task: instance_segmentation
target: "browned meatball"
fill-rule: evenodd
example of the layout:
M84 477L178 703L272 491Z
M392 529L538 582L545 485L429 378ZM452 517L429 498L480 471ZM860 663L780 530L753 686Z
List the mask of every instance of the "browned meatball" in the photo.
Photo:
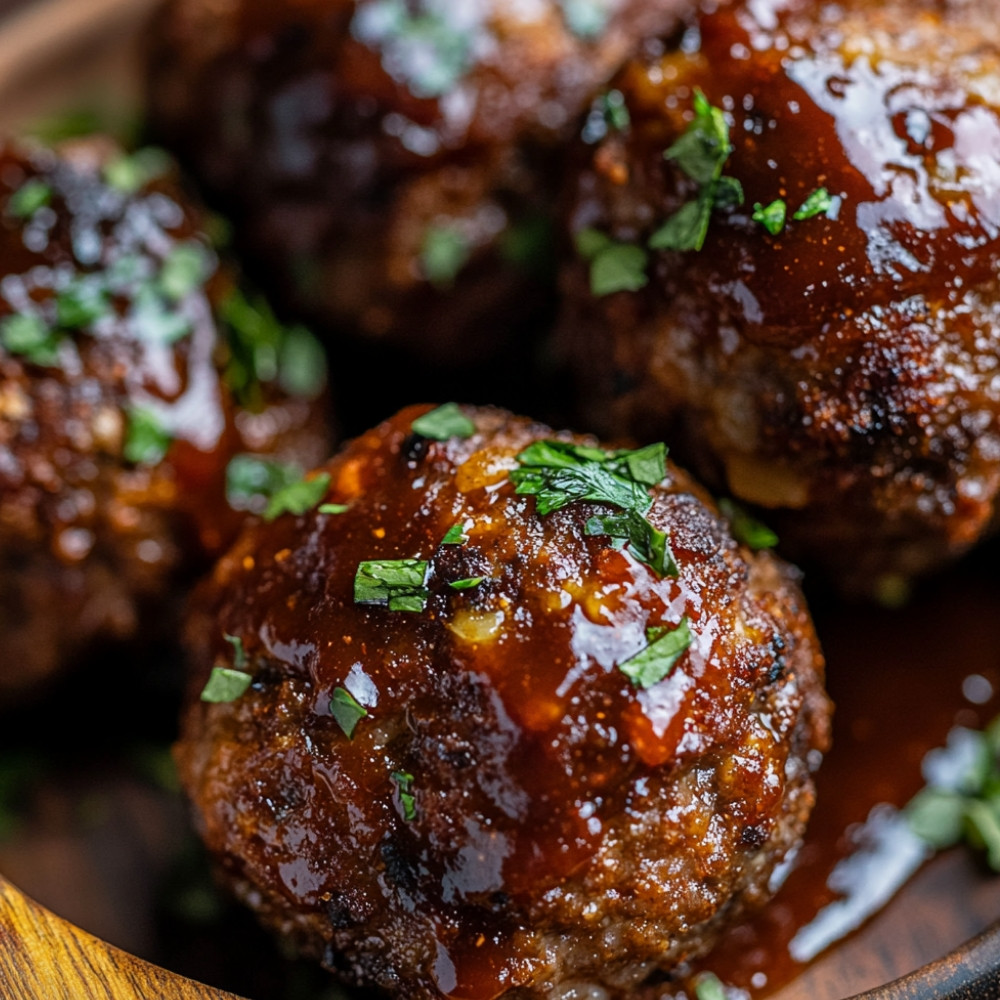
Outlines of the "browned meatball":
M0 147L0 646L0 699L50 674L58 664L80 657L97 638L160 637L173 618L164 603L180 595L177 586L231 542L242 517L226 506L226 463L240 452L263 452L311 464L323 456L329 440L321 404L322 364L314 368L317 348L303 331L283 334L270 315L248 303L206 241L197 212L183 198L160 154L150 151L127 157L98 140L77 145L64 154Z
M236 893L269 925L349 982L378 986L408 997L591 996L626 993L653 972L708 949L724 924L767 899L774 869L798 842L813 803L812 772L828 742L829 705L822 688L822 659L793 569L766 552L755 554L738 544L702 489L651 450L625 455L494 409L446 409L449 427L414 406L353 442L315 477L317 510L249 526L200 593L190 631L195 676L176 758L202 834ZM644 545L666 532L662 558Z
M449 362L480 356L508 340L517 319L536 310L545 292L545 222L557 184L555 144L568 136L595 93L645 36L668 27L685 0L487 0L302 0L278 5L268 0L238 0L220 7L205 0L170 0L154 30L150 93L154 125L171 144L182 149L213 192L231 207L247 246L316 322L402 343L416 353Z
M677 436L678 449L712 485L769 509L792 556L817 562L848 586L872 590L896 577L921 573L962 552L993 527L1000 476L1000 382L996 381L1000 216L1000 101L1000 29L988 8L959 0L849 0L834 7L811 0L727 5L695 19L683 44L658 57L632 61L615 82L631 124L599 143L579 177L572 226L592 264L577 262L567 275L563 341L575 356L589 419L606 432ZM721 134L703 152L700 178L694 132L711 135L714 115L693 120L698 88L725 116L732 152ZM602 291L624 284L641 290L594 297L588 278ZM676 249L697 243L696 229L708 224L703 249ZM607 274L617 260L626 273Z

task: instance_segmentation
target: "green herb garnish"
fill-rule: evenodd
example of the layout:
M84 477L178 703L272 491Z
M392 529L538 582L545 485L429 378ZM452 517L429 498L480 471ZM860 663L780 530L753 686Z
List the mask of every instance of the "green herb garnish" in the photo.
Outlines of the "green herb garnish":
M459 523L452 526L445 535L440 545L460 545L469 540L465 533L463 524Z
M240 454L233 457L227 465L226 476L226 495L229 505L235 510L262 513L270 499L283 488L301 480L303 471L298 465L278 462L249 454Z
M412 822L416 817L416 799L413 791L414 775L404 772L393 772L391 776L392 780L396 786L399 803L403 813L404 822Z
M177 303L200 287L209 274L210 263L205 249L199 243L189 242L176 244L164 259L158 279L159 290L170 303Z
M983 731L957 730L967 742L962 756L965 766L949 776L945 783L931 784L919 792L906 806L904 812L911 830L935 850L948 848L965 840L974 847L986 851L986 861L993 870L1000 872L1000 716Z
M699 185L695 200L685 204L658 229L649 240L649 248L661 250L702 250L713 211L729 209L743 203L742 187L735 178L723 176L722 171L732 151L729 126L722 110L711 105L702 91L696 90L694 96L695 117L686 130L664 153L664 157L676 163L682 172Z
M91 278L78 278L56 295L56 319L59 326L69 331L89 326L97 320L110 314L110 298L102 280Z
M318 513L328 515L340 515L347 512L350 508L350 504L336 503L321 504L317 509Z
M744 508L731 499L725 498L719 500L718 505L725 518L729 521L734 538L754 551L758 551L775 547L779 541L778 537L772 530L749 514Z
M471 250L468 239L455 227L443 225L436 225L428 228L425 233L420 252L420 264L423 275L432 284L440 289L446 289L452 286L458 274L469 260Z
M175 309L172 304L166 301L158 289L152 283L141 286L134 296L129 311L129 319L136 336L140 339L153 343L169 345L178 342L187 336L191 330L190 320Z
M370 713L343 687L336 687L330 702L330 712L348 739L352 739L357 723Z
M123 456L127 462L150 466L158 464L165 456L172 441L172 435L162 422L158 414L148 408L140 407L130 407L127 412L127 426L123 451Z
M798 221L809 219L819 215L828 213L835 203L833 198L825 187L820 187L812 192L801 206L793 215L793 219Z
M30 219L40 209L50 204L53 194L53 190L50 184L37 178L32 178L24 183L19 189L10 195L7 205L7 213L15 218Z
M619 664L619 670L633 681L636 687L648 689L668 676L680 658L691 644L692 638L687 617L684 617L676 628L672 629L665 627L651 627L646 629L647 647L629 659Z
M200 700L211 703L230 703L241 697L248 689L252 682L252 676L245 671L246 655L241 637L225 634L223 638L233 646L234 667L214 665L209 678L201 693Z
M316 507L327 493L331 480L330 474L323 473L311 478L304 478L281 487L271 498L262 515L265 521L272 521L283 514L288 513L302 515Z
M765 206L758 202L754 206L754 210L752 214L752 221L759 223L772 235L778 235L784 229L787 216L787 206L784 200L779 198Z
M106 184L124 194L134 194L153 180L164 175L170 169L171 161L169 155L162 150L151 147L130 154L123 154L112 159L103 167L103 176Z
M575 243L579 255L590 262L590 288L593 295L600 297L622 291L636 291L644 287L648 282L646 271L649 256L641 247L631 244L615 242L596 229L585 229L576 234Z
M58 362L58 355L61 338L57 331L50 329L43 319L36 315L16 314L0 320L0 344L11 354L21 356L31 363L45 367L55 366Z
M725 989L721 981L714 973L706 972L698 975L694 982L694 987L696 1000L727 1000Z
M414 433L426 438L438 441L445 441L453 438L466 439L475 434L476 428L472 420L465 415L457 404L452 402L443 405L419 417L412 422L411 429Z
M666 446L660 443L633 451L611 451L559 441L536 441L516 457L521 466L511 471L510 477L519 495L534 495L537 499L537 509L541 517L577 501L604 503L620 508L624 513L591 518L587 526L589 534L606 534L627 541L634 556L649 566L660 576L677 574L677 568L669 549L667 536L644 517L654 502L647 489L666 479Z
M474 588L481 584L486 577L481 576L468 578L448 583L450 587L460 591Z
M425 585L429 566L428 561L415 559L365 561L359 564L354 583L354 599L357 604L387 605L390 611L421 612L426 608L429 592Z

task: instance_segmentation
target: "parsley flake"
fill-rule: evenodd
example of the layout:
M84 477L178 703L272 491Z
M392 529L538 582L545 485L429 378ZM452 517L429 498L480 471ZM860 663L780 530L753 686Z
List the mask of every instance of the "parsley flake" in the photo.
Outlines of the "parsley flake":
M468 239L454 226L436 225L428 228L425 233L420 252L420 263L422 272L427 281L439 289L450 288L470 257L470 247Z
M154 180L162 176L169 170L171 161L169 155L160 149L149 147L130 154L122 154L112 159L105 164L102 171L105 182L111 187L124 194L134 194Z
M779 198L765 206L758 202L754 206L752 220L762 225L772 235L779 235L785 226L787 215L787 206L784 200Z
M79 329L88 326L110 313L110 300L107 290L102 281L91 278L81 278L75 280L57 294L55 302L56 306L56 320L59 326L67 330Z
M27 181L16 191L10 195L7 205L7 213L15 218L30 219L40 209L50 204L53 194L53 190L50 184L37 178L32 178Z
M202 701L212 703L230 703L240 698L250 688L253 677L245 671L246 663L246 654L241 637L225 634L223 638L233 646L234 667L227 667L216 664L213 668L200 696Z
M123 451L123 456L127 462L141 465L154 466L164 459L172 441L172 435L163 424L158 414L148 408L140 407L130 407L127 412L127 426Z
M370 713L343 687L337 687L334 691L330 703L330 712L348 739L352 739L358 722Z
M834 199L825 187L820 187L811 193L793 215L793 219L799 221L809 219L822 214L827 214L834 205Z
M209 275L210 265L205 249L196 242L177 243L164 259L158 281L160 291L169 302L177 303L196 290Z
M262 515L265 521L269 522L286 513L302 515L316 507L327 493L331 480L330 473L322 473L312 478L304 478L281 487L271 498Z
M262 513L271 499L282 489L302 479L303 470L296 464L279 462L249 454L238 454L231 459L226 469L226 497L229 504L234 510Z
M644 517L654 502L647 489L666 479L666 447L662 443L631 451L611 451L559 441L536 441L516 457L521 466L508 474L518 494L536 496L538 514L543 516L577 501L604 503L620 508L623 513L593 517L587 524L587 534L606 534L627 542L633 555L661 576L677 576L677 567L669 548L667 536Z
M719 500L718 506L730 525L734 538L739 542L746 545L753 551L759 551L775 547L779 541L778 536L768 527L753 517L741 506L731 499L724 498Z
M604 0L559 0L565 22L570 31L585 41L591 41L598 38L604 31L607 26L609 18L608 3Z
M411 430L422 437L437 441L446 441L453 438L469 439L476 431L475 423L462 412L457 403L451 402L443 405L415 419L411 425Z
M484 576L476 576L478 577L467 578L456 581L450 582L449 586L454 589L460 591L474 588L481 584L485 578Z
M727 1000L725 989L720 979L714 973L706 972L698 975L694 982L695 1000Z
M575 242L578 253L585 259L590 261L590 288L593 295L600 297L622 291L637 291L649 284L646 269L649 256L643 248L632 244L616 242L596 229L585 229L576 234Z
M647 647L629 659L619 664L619 670L633 681L634 686L647 689L666 678L672 671L677 662L690 646L692 641L688 618L685 616L676 628L652 627L646 629Z
M441 545L460 545L468 541L468 537L465 533L464 525L459 522L450 528L442 540Z
M7 317L0 321L0 344L11 354L21 356L31 363L45 367L55 366L58 362L59 347L61 339L57 331L50 329L41 316L25 314L16 314Z
M411 822L417 817L416 800L413 790L414 775L404 772L393 772L391 778L396 787L396 792L405 822Z
M336 503L321 504L317 509L318 513L326 515L340 515L347 512L350 508L350 504Z
M730 209L742 204L744 198L741 184L735 178L723 176L722 171L732 151L729 126L723 111L711 105L701 90L696 90L694 96L695 117L684 132L664 153L665 158L676 163L680 170L700 187L695 199L686 203L651 236L648 246L656 250L698 251L703 248L713 211Z
M428 561L415 559L363 561L359 564L354 583L354 599L357 604L386 605L390 611L421 612L426 608L429 592L425 585L429 566Z

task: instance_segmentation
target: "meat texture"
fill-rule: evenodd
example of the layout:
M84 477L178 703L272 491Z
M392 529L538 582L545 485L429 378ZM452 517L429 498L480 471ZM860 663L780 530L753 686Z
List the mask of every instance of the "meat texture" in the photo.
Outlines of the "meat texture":
M814 797L811 774L828 742L829 705L822 687L822 659L794 570L770 554L739 545L705 493L673 465L652 488L638 461L596 449L596 443L491 409L463 410L468 425L443 441L425 437L424 407L412 407L352 443L322 470L323 504L311 513L250 524L199 594L189 632L194 673L177 759L201 834L236 893L272 928L350 983L380 987L405 997L625 996L651 974L708 949L724 925L768 898L776 868L800 840ZM618 484L646 514L641 523L667 533L678 575L660 575L637 536L622 546L607 535L618 507L579 498L600 495L614 462ZM363 563L380 562L385 579L399 560L419 560L415 578L372 591ZM250 686L234 700L206 704L197 693L235 669ZM530 495L537 474L576 500Z
M683 0L414 0L296 0L290 3L244 0L220 5L201 0L170 0L153 31L150 94L154 126L172 147L181 149L212 192L231 209L246 246L296 305L320 326L395 341L425 358L457 363L495 350L508 341L517 321L535 312L550 292L547 220L558 181L552 169L560 150L596 92L641 40L670 24Z
M807 0L713 6L692 21L680 44L628 64L616 81L622 127L588 150L578 177L571 225L586 257L568 268L561 342L574 357L589 421L607 432L675 436L679 451L710 484L770 510L791 557L822 567L849 589L880 592L962 553L994 527L1000 475L1000 385L997 381L1000 231L1000 101L1000 30L990 10L965 0L852 0L833 6ZM617 284L599 272L623 254L632 261ZM705 106L695 122L698 90L725 118L718 133ZM702 250L692 249L699 221L709 225ZM634 288L597 298L596 289Z
M50 151L0 147L0 646L0 701L52 674L59 665L84 657L98 639L160 638L176 621L169 610L185 582L231 542L243 517L226 506L226 463L239 452L262 452L312 465L328 452L321 355L306 331L286 331L235 287L233 272L220 263L205 236L199 214L181 194L162 155L148 150L128 157L101 140L87 140L58 155Z

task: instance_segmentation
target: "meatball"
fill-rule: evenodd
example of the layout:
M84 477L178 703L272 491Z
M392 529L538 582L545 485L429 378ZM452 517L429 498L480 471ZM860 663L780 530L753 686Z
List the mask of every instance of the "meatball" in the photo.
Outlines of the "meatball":
M559 180L553 169L559 149L599 88L643 38L670 25L682 0L539 0L535 2L440 0L299 0L289 4L244 0L220 6L201 0L171 0L154 28L149 90L154 126L171 146L181 149L213 193L233 210L246 247L285 290L286 298L319 324L401 344L425 358L452 363L482 356L507 343L519 320L534 313L550 293L546 219Z
M175 619L163 605L233 540L243 516L227 508L226 463L237 454L256 451L309 466L329 453L318 348L303 330L285 332L240 291L205 239L200 217L172 180L162 154L147 151L127 156L99 139L77 144L60 155L50 151L0 147L0 641L4 650L0 672L0 700L52 673L57 665L84 657L98 640L160 637Z
M812 0L705 7L679 45L629 63L612 85L620 96L622 127L588 151L578 175L571 225L584 258L567 266L561 342L575 362L587 422L605 432L673 437L682 456L712 485L769 510L790 556L815 564L850 589L870 590L929 570L963 552L993 528L1000 477L1000 382L996 381L1000 218L1000 107L994 86L1000 66L1000 28L981 6L959 0L848 0L835 8Z
M828 743L829 708L822 686L823 661L793 568L737 543L705 493L654 448L622 453L495 409L410 407L348 446L315 477L317 509L249 525L200 592L189 630L194 680L175 756L203 838L235 892L272 928L350 983L382 987L407 997L598 996L625 994L653 973L709 948L723 926L767 898L777 866L798 843L814 800L812 773Z

